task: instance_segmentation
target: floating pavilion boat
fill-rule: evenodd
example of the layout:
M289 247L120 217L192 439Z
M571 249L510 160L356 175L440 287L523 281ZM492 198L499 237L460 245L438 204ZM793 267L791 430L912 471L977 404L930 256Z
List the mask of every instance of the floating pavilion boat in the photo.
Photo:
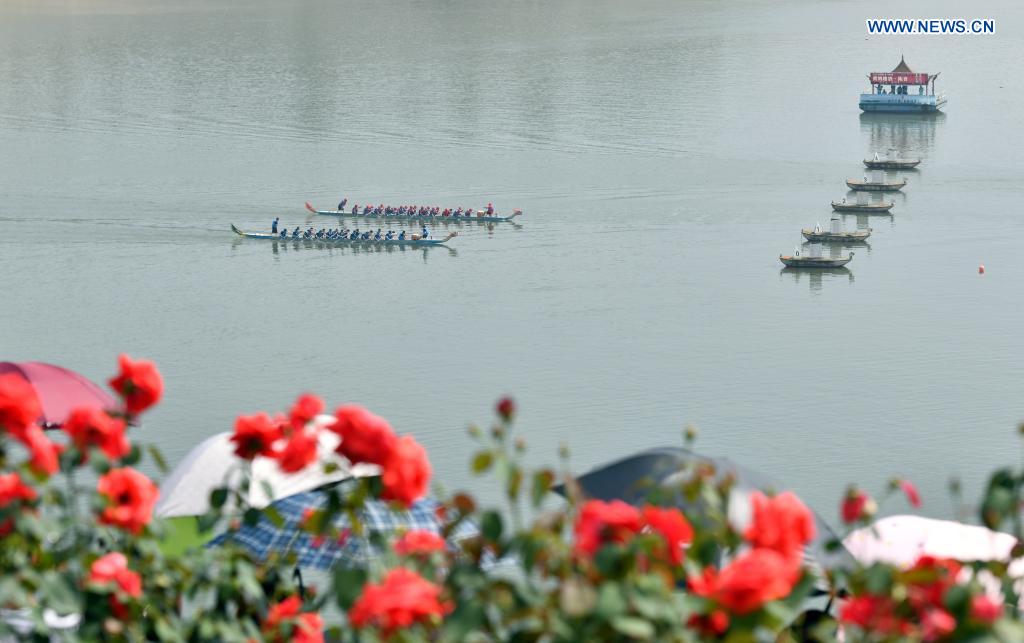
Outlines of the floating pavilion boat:
M841 222L839 216L832 216L830 223L830 230L824 230L817 224L814 229L802 229L801 233L807 240L813 243L830 242L834 243L841 242L849 243L864 242L871 234L871 229L850 231L843 231Z
M892 202L885 202L884 199L880 202L876 203L869 202L867 193L859 191L856 194L857 198L856 202L848 202L845 198L840 202L832 201L831 206L836 212L878 214L887 214L895 204Z
M887 181L882 175L880 171L874 170L870 180L865 176L863 180L847 179L846 184L851 190L860 191L872 191L876 192L897 191L901 190L907 183L906 177L900 181Z
M836 256L824 257L821 252L821 243L813 242L810 247L810 252L807 254L801 254L799 250L795 250L793 256L780 255L779 259L785 266L793 268L836 268L843 267L852 260L854 253L851 251L847 257Z
M917 113L938 112L947 101L945 94L935 94L935 80L939 74L917 73L913 72L901 56L901 61L892 72L874 72L867 75L871 86L871 93L860 94L859 107L865 112L884 112Z
M377 214L370 212L361 212L337 210L318 210L306 201L305 208L316 215L369 219L408 220L439 222L508 222L522 215L522 210L516 208L511 215L487 215L485 211L479 210L474 214L455 216L427 215L411 214Z
M867 168L881 170L906 170L914 168L921 163L920 159L899 159L897 150L889 150L888 154L886 158L881 158L875 152L873 159L864 159L863 162Z
M231 224L232 231L243 237L248 238L281 241L279 242L295 241L309 242L343 246L407 246L422 247L443 246L450 240L459 234L453 231L443 238L439 239L424 239L416 235L403 240L394 239L386 240L337 238L333 239L297 237L286 236L282 237L278 234L262 232L250 232L244 231Z

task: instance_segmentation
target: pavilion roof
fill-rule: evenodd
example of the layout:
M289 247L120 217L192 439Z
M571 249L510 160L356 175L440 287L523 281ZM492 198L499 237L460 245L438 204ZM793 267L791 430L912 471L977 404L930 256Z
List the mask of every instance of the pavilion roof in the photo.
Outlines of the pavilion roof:
M901 59L899 64L892 70L892 73L903 72L909 73L913 73L912 71L906 63L903 56L901 54Z

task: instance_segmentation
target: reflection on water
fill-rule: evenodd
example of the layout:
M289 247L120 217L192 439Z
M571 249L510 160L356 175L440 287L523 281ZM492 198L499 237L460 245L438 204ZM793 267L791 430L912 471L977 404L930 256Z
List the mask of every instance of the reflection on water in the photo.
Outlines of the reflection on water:
M326 251L330 254L345 255L362 255L402 253L421 253L425 262L431 250L439 251L445 249L450 257L458 257L457 249L443 245L425 246L415 246L364 244L349 245L330 243L314 240L298 239L284 241L272 240L269 244L272 254L276 256L283 253L310 250ZM253 241L240 238L232 239L232 249L236 249L240 246Z
M914 156L927 157L934 148L937 131L947 116L942 112L915 114L893 114L877 113L860 113L860 132L868 136L869 145L868 156L874 153L884 154L890 149L896 149L904 156Z
M844 266L837 268L801 268L785 267L780 270L780 279L785 275L791 275L795 283L799 283L805 278L808 282L810 291L815 294L821 291L825 282L834 283L845 281L852 284L854 280L854 273Z

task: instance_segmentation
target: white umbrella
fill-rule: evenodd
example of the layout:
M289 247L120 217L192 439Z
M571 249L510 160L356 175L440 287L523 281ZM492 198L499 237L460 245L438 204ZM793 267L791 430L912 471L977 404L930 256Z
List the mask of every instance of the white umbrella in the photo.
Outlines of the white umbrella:
M225 432L209 437L190 451L161 484L159 499L155 508L155 515L165 518L202 515L210 509L209 501L210 493L217 487L237 485L244 461L234 455L234 443L230 442L231 433ZM333 432L320 429L318 433L321 458L321 464L293 474L283 473L273 459L258 456L252 461L251 472L252 479L247 499L251 507L262 508L279 499L347 478L380 475L379 466L364 464L350 465L348 461L333 452L341 439ZM332 416L318 416L317 421L318 429L335 421ZM324 463L332 463L338 468L330 473L324 472ZM263 484L268 483L273 493L268 497Z
M922 555L968 561L1007 560L1016 541L1012 535L990 530L984 527L943 520L939 520L910 515L896 515L883 518L868 526L854 531L843 540L843 544L858 561L866 565L879 562L909 567Z

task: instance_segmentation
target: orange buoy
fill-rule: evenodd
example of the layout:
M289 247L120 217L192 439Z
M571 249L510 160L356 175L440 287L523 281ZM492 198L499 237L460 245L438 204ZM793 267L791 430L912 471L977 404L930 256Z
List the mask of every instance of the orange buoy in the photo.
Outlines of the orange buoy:
M985 268L983 264L980 264L978 268L978 273L981 274L985 274Z

